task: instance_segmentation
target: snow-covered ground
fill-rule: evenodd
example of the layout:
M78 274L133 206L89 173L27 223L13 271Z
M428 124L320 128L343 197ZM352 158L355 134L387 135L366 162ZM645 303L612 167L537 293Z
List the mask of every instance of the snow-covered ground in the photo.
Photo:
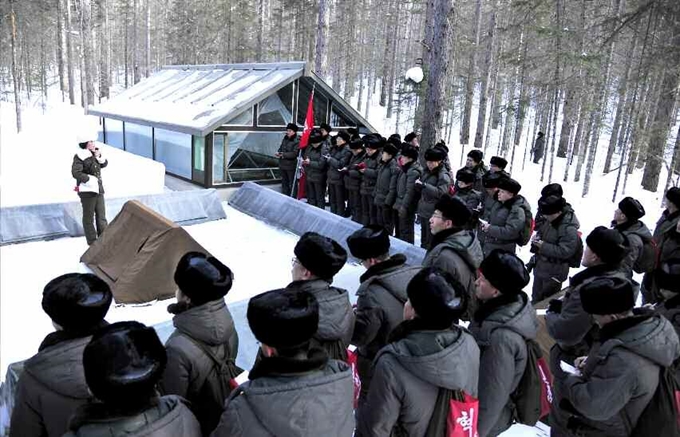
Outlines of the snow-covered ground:
M79 132L96 130L96 120L82 115L82 110L60 102L60 98L51 95L45 115L37 104L29 104L24 112L24 134L14 134L14 106L10 103L0 101L0 206L30 203L47 203L78 199L72 191L73 181L70 177L70 164ZM40 307L42 287L51 279L63 273L88 270L77 261L87 247L84 238L67 238L46 242L35 242L0 247L0 378L4 378L7 364L33 356L43 337L53 329L49 320ZM185 228L195 239L234 270L235 283L226 301L237 302L269 289L285 286L290 280L292 250L298 237L285 231L274 228L224 205L228 219ZM603 148L599 151L592 177L590 194L585 198L581 196L582 182L573 182L573 168L568 183L563 183L565 196L575 209L584 237L597 225L609 225L617 204L610 201L617 174L603 175L599 173L604 155ZM126 166L121 165L125 152L110 149L111 156L121 153L103 173L109 195L129 183L145 192L159 192L157 182L142 180ZM541 166L528 162L522 169L525 140L521 141L512 168L512 175L524 186L521 193L530 201L535 210L541 188L550 181L540 180ZM153 324L171 319L165 308L170 300L142 306L114 306L106 318L111 322L131 319ZM617 202L626 195L634 196L645 205L648 214L642 219L651 229L662 211L662 188L655 194L640 189L642 171L636 171L630 176L627 192L618 194ZM384 109L378 106L378 95L372 97L369 120L385 137L396 130L403 135L412 130L410 124L394 127L396 116L389 120L383 117ZM362 267L348 264L336 278L336 284L353 292L358 287ZM457 143L458 127L454 126L450 156L453 168L458 168L462 157L471 147L462 150ZM541 431L517 425L504 436L524 436L547 435L545 430ZM555 159L552 182L562 182L566 159ZM497 147L499 131L492 131L486 163ZM520 256L528 262L530 255L527 247L521 249ZM609 137L603 134L599 144L605 148ZM123 194L137 194L129 186ZM664 183L667 173L663 170L660 179ZM476 121L476 107L472 117Z

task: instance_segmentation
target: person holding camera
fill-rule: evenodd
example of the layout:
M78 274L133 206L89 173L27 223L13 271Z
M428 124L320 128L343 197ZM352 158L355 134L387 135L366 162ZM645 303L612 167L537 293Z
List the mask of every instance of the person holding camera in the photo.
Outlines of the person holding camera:
M104 158L93 140L79 142L79 150L74 156L71 172L77 183L76 190L80 198L83 212L82 221L87 244L91 245L104 231L108 224L106 219L104 191L100 170L108 165L108 161Z

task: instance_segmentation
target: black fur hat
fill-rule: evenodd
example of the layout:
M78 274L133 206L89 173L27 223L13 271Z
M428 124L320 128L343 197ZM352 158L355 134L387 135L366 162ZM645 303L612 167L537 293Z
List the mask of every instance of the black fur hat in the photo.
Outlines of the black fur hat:
M414 139L418 137L418 136L415 132L411 132L404 137L404 142L409 143Z
M379 257L388 253L390 248L390 244L389 235L383 226L371 225L362 228L356 231L348 237L346 241L352 255L359 260L365 260Z
M387 153L391 155L392 157L396 156L399 152L399 150L393 143L389 142L387 142L383 148L382 151Z
M427 267L423 269L412 278L407 287L407 294L412 306L418 317L435 329L447 329L464 314L467 308L467 291L449 272L436 268Z
M51 319L65 330L78 332L87 330L95 327L102 322L108 311L113 299L111 291L108 284L93 274L69 273L53 279L44 287L42 301L42 308Z
M495 249L484 259L479 269L481 273L487 280L492 285L503 294L516 294L520 293L530 280L529 274L522 260L512 253L498 249Z
M488 172L482 178L483 187L489 189L494 188L498 188L501 180L508 178L504 174Z
M521 184L512 178L504 177L499 180L498 184L498 188L516 195L521 191Z
M329 238L314 232L306 232L299 240L294 249L294 254L302 265L308 270L321 279L332 280L333 276L340 271L347 261L347 251L335 241Z
M348 132L344 131L340 131L337 135L337 137L342 139L346 142L344 143L349 143L351 140L351 138Z
M329 133L333 130L332 129L330 125L326 123L321 123L320 125L320 129L322 129Z
M480 163L483 159L483 152L480 150L478 150L474 149L476 150L471 150L466 156L470 158L477 163Z
M288 123L286 127L287 131L289 129L295 131L293 132L298 132L299 128L295 123Z
M86 381L90 390L95 397L103 402L123 407L136 403L142 404L155 395L155 388L164 371L167 360L166 351L154 329L133 321L115 323L107 326L95 333L83 353L83 364Z
M545 185L541 191L541 196L543 197L547 197L552 195L560 197L563 197L563 190L562 186L558 183L553 183Z
M378 134L370 134L363 137L364 144L366 148L377 149L382 148L385 143L385 139Z
M315 128L311 130L309 138L309 144L318 144L323 142L324 138L322 134L320 129Z
M308 343L318 330L319 310L316 298L309 292L291 289L277 289L260 294L250 299L247 310L247 317L250 328L257 340L271 347L283 349L293 349Z
M211 301L222 299L231 290L233 279L233 273L228 267L215 258L199 252L187 252L179 261L174 274L174 280L183 294L189 298L194 306L198 306Z
M646 214L645 210L641 203L637 200L631 197L626 197L619 202L618 206L622 213L625 214L628 220L633 221L639 220L641 218Z
M448 193L442 195L435 204L435 209L441 212L444 218L452 221L456 226L464 226L470 220L472 213L465 203L457 197L451 197Z
M364 142L363 140L359 138L360 139L354 139L349 143L349 147L351 150L355 150L364 149Z
M498 167L502 170L505 169L508 163L507 160L501 157L497 156L493 156L490 160L490 165L494 165Z
M630 280L615 276L601 277L585 284L580 289L580 296L583 309L590 314L602 315L619 314L633 309L635 305L635 293L633 285Z
M418 158L419 153L418 149L410 145L404 145L401 151L402 156L413 159L415 162Z
M667 200L676 206L676 208L680 208L680 188L676 187L672 187L667 191L665 196Z
M541 197L538 202L538 210L540 214L544 215L548 215L555 214L562 211L566 205L566 202L564 198L553 195L550 195L546 197Z
M476 179L476 177L475 173L470 170L466 168L464 168L457 171L456 175L456 179L459 181L466 183L474 183Z
M435 147L431 148L430 148L425 151L424 157L426 161L444 161L446 157L446 154L441 148Z
M598 256L603 263L613 265L618 265L623 259L627 252L626 242L624 237L619 231L602 226L598 226L586 237L586 243L591 250Z

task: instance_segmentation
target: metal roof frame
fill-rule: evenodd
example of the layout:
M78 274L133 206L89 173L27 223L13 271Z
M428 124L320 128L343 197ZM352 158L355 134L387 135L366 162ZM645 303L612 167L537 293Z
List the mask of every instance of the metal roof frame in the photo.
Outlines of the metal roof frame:
M294 62L266 63L213 64L205 65L172 65L162 67L160 71L175 70L187 71L218 70L224 70L225 75L235 70L254 71L300 70L299 72L280 81L265 89L239 102L227 112L213 119L207 124L200 128L155 120L150 120L138 117L121 115L96 106L88 108L88 114L184 133L201 136L205 136L244 110L260 102L277 91L302 77L310 77L318 86L319 90L329 98L346 114L371 131L376 131L365 118L317 75L311 71L309 63L302 61ZM127 96L135 97L148 91L144 90L135 92L134 88L144 83L143 82L123 92ZM205 84L188 93L183 89L182 99L195 92L199 93L210 84ZM151 85L151 89L171 80L169 78L157 84ZM246 84L237 89L241 91L250 85ZM230 82L217 89L223 89L234 82ZM233 97L225 97L221 100L227 100ZM181 82L187 78L182 78L177 81ZM266 73L264 78L272 73ZM172 93L165 97L172 97Z

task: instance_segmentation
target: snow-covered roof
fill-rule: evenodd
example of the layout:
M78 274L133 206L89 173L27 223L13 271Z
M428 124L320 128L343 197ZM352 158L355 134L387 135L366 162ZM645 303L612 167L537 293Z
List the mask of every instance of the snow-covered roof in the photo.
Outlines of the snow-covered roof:
M195 135L205 135L251 106L302 76L310 77L347 112L370 130L374 130L365 119L317 76L308 70L306 62L286 62L282 63L268 63L168 66L127 90L103 103L88 108L89 114L142 124Z

